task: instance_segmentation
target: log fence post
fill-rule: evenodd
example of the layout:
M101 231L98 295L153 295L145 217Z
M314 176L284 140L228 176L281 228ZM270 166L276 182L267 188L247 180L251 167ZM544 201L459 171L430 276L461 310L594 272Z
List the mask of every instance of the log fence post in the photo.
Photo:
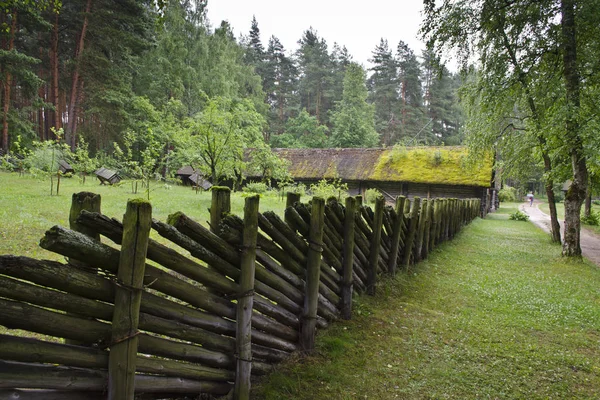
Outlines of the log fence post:
M341 317L347 320L351 319L352 309L353 279L354 251L355 241L354 243L355 220L356 207L357 203L356 199L352 197L347 197L345 201L344 237L343 240L343 276L341 313Z
M308 353L313 351L315 346L315 336L320 276L320 267L322 260L323 245L322 241L324 226L324 210L325 202L323 198L317 197L313 197L312 201L310 227L309 232L309 248L307 257L306 280L306 288L300 334L300 347L303 351Z
M242 237L242 249L240 265L241 271L239 279L239 289L236 313L236 352L237 356L236 369L236 377L234 387L234 400L249 400L252 362L251 331L252 326L251 321L253 308L256 250L258 227L259 196L255 195L245 198L244 217L244 225Z
M231 212L230 197L230 193L231 191L228 187L214 186L211 188L212 194L212 198L210 212L210 228L211 232L216 233L218 226L224 215L225 215Z
M394 222L392 230L391 246L390 255L388 263L388 272L392 277L396 274L398 259L398 255L402 228L404 216L404 209L406 200L406 196L398 196L396 199L395 212L396 210L396 219Z
M402 267L406 270L408 270L414 242L418 224L420 205L421 199L418 197L414 197L412 202L410 216L410 222L408 232L405 241L405 245L403 253Z
M152 209L150 203L140 199L128 201L126 212L123 219L123 232L115 296L108 370L108 400L128 400L134 398L135 386L135 375L138 344L138 333L139 315L142 293L149 234L152 221Z
M434 212L435 202L434 198L428 201L426 222L425 226L423 242L421 254L421 258L423 259L427 258L430 250L430 240L432 228L432 223Z
M419 222L415 246L415 262L421 261L422 257L421 258L424 236L426 223L428 223L428 217L429 201L425 198L422 202L420 214L419 218Z
M375 203L375 210L372 228L372 235L370 244L369 263L369 268L367 274L367 294L374 296L376 292L377 274L380 253L383 219L383 212L385 205L385 198L382 196L378 196Z
M286 204L285 209L289 209L287 208L292 207L295 203L300 201L301 196L299 193L293 192L287 192L286 199ZM287 212L283 220L291 227L295 226L294 225L293 221L292 223L291 217L287 215Z

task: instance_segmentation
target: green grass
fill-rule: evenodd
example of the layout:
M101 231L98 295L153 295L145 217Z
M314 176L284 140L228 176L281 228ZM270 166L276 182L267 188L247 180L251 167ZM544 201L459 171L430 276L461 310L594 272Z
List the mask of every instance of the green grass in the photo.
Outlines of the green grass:
M556 203L557 214L559 221L564 221L564 203ZM597 233L595 234L600 234L600 226L596 226L592 225L582 224L583 228L591 231ZM548 203L546 202L539 205L540 210L549 215L550 214L549 207ZM599 206L592 204L592 208L591 208L593 212L599 212ZM582 216L583 214L583 206L582 208Z
M102 198L102 212L106 215L121 220L125 211L127 200L133 198L146 197L146 192L139 185L137 194L132 194L131 186L128 182L116 187L99 185L97 179L89 177L84 185L76 178L62 178L59 196L50 196L50 182L35 179L30 176L20 176L15 173L0 172L0 254L13 254L39 258L60 259L57 255L46 251L38 247L38 243L46 230L55 225L68 226L68 218L72 194L83 191L88 191L100 194ZM153 218L166 222L167 215L180 211L208 226L211 192L197 193L189 187L151 182L150 200L153 208ZM275 195L266 195L261 197L260 210L273 210L282 215L286 202ZM231 198L232 212L241 216L243 212L244 199L241 195L233 193ZM153 232L152 237L158 239L157 234Z
M451 242L444 244L410 274L403 274L383 284L374 298L361 297L355 304L353 321L339 321L318 335L316 355L304 359L298 358L279 366L275 372L255 386L253 399L467 399L480 398L503 399L600 399L600 268L585 262L569 262L560 257L560 247L551 244L547 235L528 222L509 221L506 216L517 209L519 203L507 204L484 220L477 219Z

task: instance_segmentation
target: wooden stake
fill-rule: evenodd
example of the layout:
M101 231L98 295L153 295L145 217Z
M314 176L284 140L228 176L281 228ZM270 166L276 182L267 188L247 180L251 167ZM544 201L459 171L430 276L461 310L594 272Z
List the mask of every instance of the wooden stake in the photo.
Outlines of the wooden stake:
M406 200L406 196L398 196L396 199L396 204L395 208L396 214L396 219L394 222L392 230L391 246L390 257L388 263L388 273L393 276L396 274L400 241L402 230L404 214L404 209Z
M255 271L256 250L258 226L259 195L254 195L245 199L243 235L242 239L241 272L239 280L239 289L236 318L237 323L236 334L236 349L237 353L236 376L234 391L234 400L249 400L251 371L252 367L251 324L253 305L253 298Z
M109 355L109 365L108 400L128 400L134 398L135 386L135 376L138 341L138 336L139 313L143 288L146 255L149 235L152 219L152 211L150 203L139 200L129 200L123 222L123 234L115 297L115 305L112 323L112 343Z
M342 295L341 314L342 318L347 320L351 319L352 309L353 278L352 276L354 261L354 233L355 225L356 199L352 197L347 197L345 203L344 235L343 242L343 276Z
M322 260L322 249L323 245L322 241L324 220L324 199L319 197L313 197L312 203L310 228L309 237L309 247L307 259L306 284L306 288L300 338L300 346L303 351L308 353L313 351L315 346L315 335L320 276L320 267Z
M385 200L383 196L378 196L375 205L375 212L373 220L372 233L373 233L370 244L369 265L367 280L367 294L374 296L376 292L377 270L379 261L382 229L383 219L383 209L385 205Z
M410 263L410 258L417 230L419 215L420 205L421 199L418 197L414 197L412 202L410 220L409 228L405 242L405 247L403 253L402 267L407 271Z
M211 231L215 233L220 222L224 215L231 213L230 196L230 189L227 187L216 186L211 188L212 194L212 199L210 211L210 223Z

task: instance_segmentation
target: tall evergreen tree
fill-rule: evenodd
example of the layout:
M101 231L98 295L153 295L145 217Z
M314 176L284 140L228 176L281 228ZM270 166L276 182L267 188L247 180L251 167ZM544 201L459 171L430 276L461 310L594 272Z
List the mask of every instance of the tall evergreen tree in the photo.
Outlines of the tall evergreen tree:
M377 130L380 135L382 144L387 145L393 144L398 138L398 127L399 123L398 114L399 109L398 94L398 81L397 64L389 47L387 40L382 38L372 53L372 57L369 61L374 65L370 70L373 72L369 79L368 84L370 91L370 102L375 106L375 125Z
M400 124L400 137L409 139L413 138L417 135L421 136L420 132L427 122L426 115L423 105L423 91L421 66L417 58L412 49L404 42L400 41L397 47L397 53L399 84L400 100L399 114Z
M336 108L332 113L331 118L333 126L330 142L331 146L344 148L351 147L375 147L379 142L377 133L375 129L374 108L372 105L367 103L368 92L366 85L366 74L363 68L359 65L355 63L350 63L346 70L342 100L336 104Z

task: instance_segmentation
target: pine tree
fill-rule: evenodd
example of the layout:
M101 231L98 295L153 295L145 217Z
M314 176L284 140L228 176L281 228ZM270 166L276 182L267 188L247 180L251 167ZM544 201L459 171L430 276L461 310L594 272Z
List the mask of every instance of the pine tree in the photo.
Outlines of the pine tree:
M415 54L406 43L400 41L397 48L398 71L399 81L400 101L399 110L400 128L399 139L412 140L416 135L420 135L414 140L426 139L420 132L427 122L426 115L423 105L423 97L421 75L421 66Z
M344 82L343 96L341 101L337 103L336 107L332 114L331 118L333 126L330 142L331 146L344 148L351 147L375 147L378 143L378 136L375 129L374 116L374 107L366 102L368 94L366 83L366 74L363 68L356 63L352 63L347 66Z
M386 40L382 38L372 53L372 57L370 60L373 66L370 70L373 72L369 79L368 84L370 91L370 101L375 107L375 126L380 135L383 144L388 145L395 143L398 133L398 127L399 123L398 116L399 105L398 100L398 86L397 65Z

